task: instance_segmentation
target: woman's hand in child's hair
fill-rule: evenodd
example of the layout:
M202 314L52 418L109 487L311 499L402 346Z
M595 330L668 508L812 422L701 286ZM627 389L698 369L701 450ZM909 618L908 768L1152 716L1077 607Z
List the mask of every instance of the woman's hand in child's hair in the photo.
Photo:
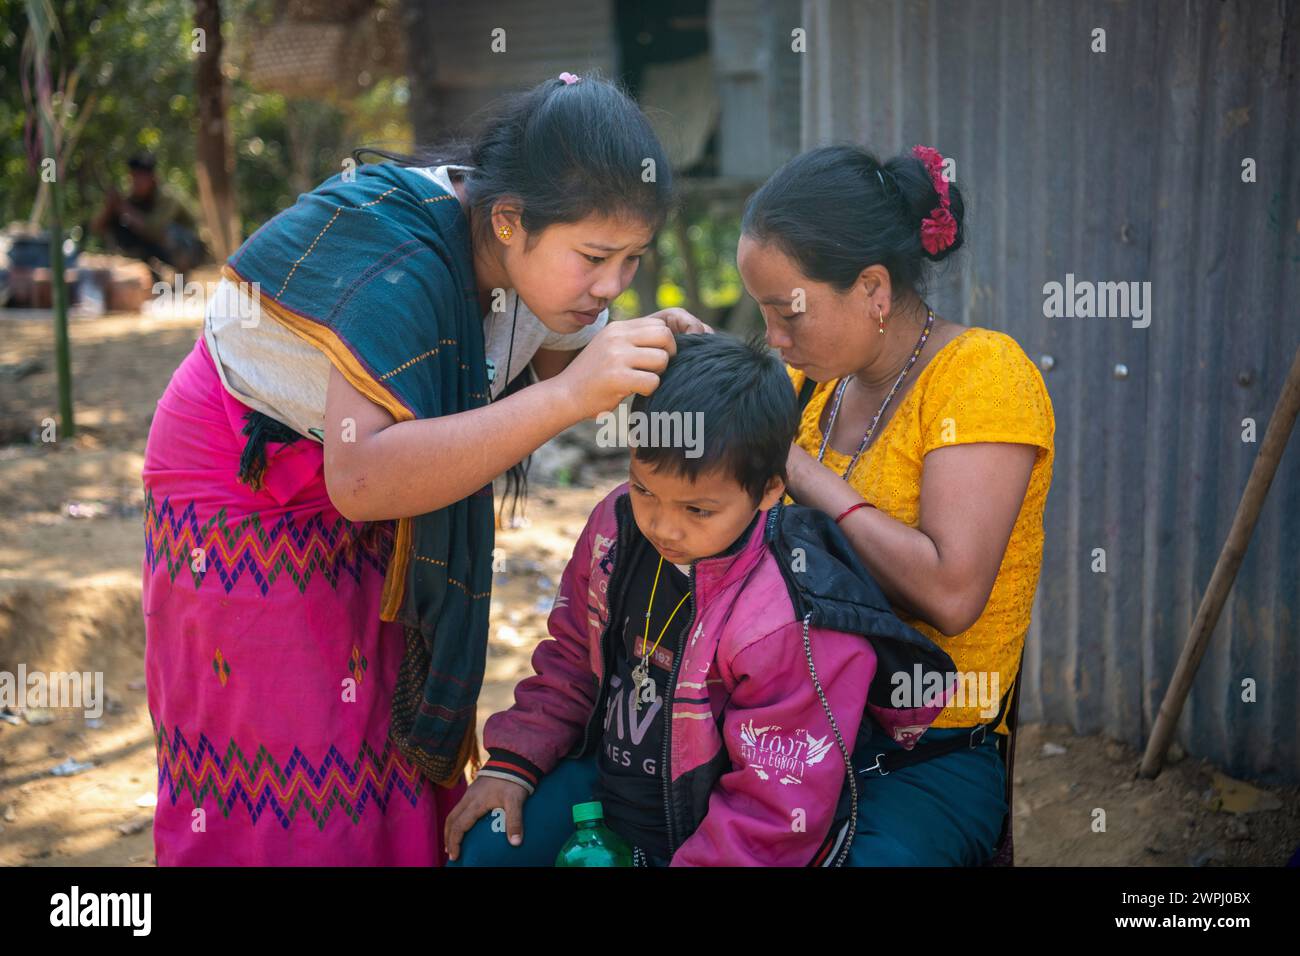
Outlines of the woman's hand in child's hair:
M444 844L451 860L457 860L463 835L487 812L500 809L504 811L506 832L511 845L519 846L523 839L522 810L524 801L528 795L527 789L521 784L499 778L479 775L470 785L460 800L450 813L444 825Z
M670 307L654 312L648 317L662 319L674 333L705 334L713 334L715 330L685 309Z
M787 457L786 466L787 470L786 491L796 502L800 500L810 469L825 469L822 465L805 449L796 442L791 444Z
M655 316L610 322L584 347L562 373L552 380L565 391L565 399L587 419L612 410L629 394L649 395L658 387L661 373L676 350L672 329L663 319Z

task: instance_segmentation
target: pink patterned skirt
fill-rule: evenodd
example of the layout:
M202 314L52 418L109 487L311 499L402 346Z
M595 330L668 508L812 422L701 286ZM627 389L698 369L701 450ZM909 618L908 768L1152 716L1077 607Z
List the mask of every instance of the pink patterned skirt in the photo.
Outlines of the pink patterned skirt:
M322 447L311 441L269 446L264 488L256 492L236 479L245 438L240 434L248 408L224 390L202 337L159 400L145 452L145 553L143 569L147 694L157 747L158 792L153 834L158 865L440 865L442 823L466 787L439 788L387 742L392 689L405 648L402 626L380 621L380 601L391 537L346 520L331 506L324 483Z

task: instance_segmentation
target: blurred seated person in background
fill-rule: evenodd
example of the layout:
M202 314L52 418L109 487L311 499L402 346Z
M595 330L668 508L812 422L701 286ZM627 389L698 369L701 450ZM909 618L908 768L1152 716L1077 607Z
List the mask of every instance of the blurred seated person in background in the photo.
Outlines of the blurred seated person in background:
M206 249L197 234L195 218L181 197L160 182L155 174L155 159L150 153L140 153L128 159L132 187L125 197L111 188L102 209L92 222L92 230L103 237L108 245L126 255L148 261L155 259L183 273L202 262L206 255Z

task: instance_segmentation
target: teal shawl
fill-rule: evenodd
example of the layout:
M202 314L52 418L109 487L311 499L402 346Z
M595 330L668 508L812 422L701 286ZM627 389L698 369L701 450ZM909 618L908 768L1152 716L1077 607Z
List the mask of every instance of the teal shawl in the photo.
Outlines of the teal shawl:
M334 176L266 223L229 260L222 273L236 283L256 284L261 319L280 322L325 353L353 386L400 421L454 414L486 404L488 388L482 325L473 271L468 222L457 199L419 172L387 164L362 166L353 173ZM494 527L491 483L442 510L397 521L395 545L385 580L381 617L406 626L406 649L392 703L390 740L431 779L450 787L460 778L467 763L479 761L474 712L485 668Z

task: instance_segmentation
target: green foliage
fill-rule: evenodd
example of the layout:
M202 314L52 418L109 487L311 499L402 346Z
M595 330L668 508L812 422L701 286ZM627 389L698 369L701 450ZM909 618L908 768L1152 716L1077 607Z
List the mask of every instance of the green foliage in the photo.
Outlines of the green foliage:
M682 212L686 215L688 244L698 276L700 299L705 308L719 309L735 305L744 291L735 263L735 254L740 232L739 212L688 207ZM663 264L659 287L660 307L684 304L686 298L687 278L685 256L689 250L683 248L677 232L670 223L659 235L658 247ZM665 301L670 298L682 301Z
M50 45L56 85L60 72L80 71L75 110L94 110L63 170L65 226L73 237L94 247L88 227L110 185L124 191L128 183L126 159L144 148L157 154L159 176L198 205L195 148L198 107L196 98L193 6L190 0L126 0L122 2L60 0L54 5L60 30ZM235 153L235 176L241 223L245 236L296 199L296 195L340 171L353 146L383 141L400 149L410 148L406 79L380 79L352 101L339 104L285 99L281 94L252 89L238 68L240 44L255 42L258 27L269 23L274 12L270 0L224 0L222 7L229 117ZM22 0L0 0L0 177L0 224L29 218L40 186L39 165L30 165L23 133L28 110L22 96L18 61L28 24Z
M94 212L105 188L116 182L121 188L127 156L143 148L158 154L160 174L183 192L194 194L194 71L189 51L190 5L182 0L133 0L128 4L63 0L55 5L59 31L52 39L50 52L56 87L60 74L80 72L73 118L94 97L93 112L75 149L60 172L65 186L65 222L70 225L86 222ZM0 32L0 171L6 187L0 194L0 219L27 219L39 187L39 168L30 165L23 133L28 111L21 94L19 58L27 26L24 4L8 0Z
M61 0L54 5L60 32L52 39L51 58L57 85L60 73L80 72L73 114L88 108L93 111L74 150L60 173L64 186L64 224L72 236L92 248L96 242L87 229L108 187L127 188L126 159L144 148L157 154L159 176L199 206L195 156L197 110L192 0ZM406 106L410 93L406 77L380 77L355 98L333 102L289 100L280 94L253 89L239 70L240 54L274 20L273 0L223 0L224 71L227 78L239 213L245 237L307 190L338 172L354 147L365 144L407 150L412 140ZM23 0L0 0L0 217L0 224L29 218L40 182L39 165L30 165L23 134L27 113L19 79L19 59L28 24ZM743 291L733 258L739 233L738 209L694 201L683 208L702 306L718 311L737 303ZM659 276L657 302L642 308L631 288L615 304L623 314L642 314L664 306L688 304L686 260L673 221L657 237Z
M740 232L739 209L715 208L695 208L689 205L673 214L686 216L689 251L696 268L701 304L707 309L722 311L734 306L745 293L734 260ZM656 302L643 307L635 288L630 287L612 303L619 314L630 317L647 314L660 308L689 306L686 254L679 239L674 218L670 220L656 238L656 251L660 265Z

